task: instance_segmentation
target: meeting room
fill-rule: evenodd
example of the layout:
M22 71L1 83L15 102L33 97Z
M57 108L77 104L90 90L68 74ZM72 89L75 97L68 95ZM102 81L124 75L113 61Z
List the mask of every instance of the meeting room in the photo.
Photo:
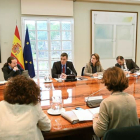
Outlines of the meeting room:
M85 140L140 140L140 0L48 0L0 0L0 85L0 140Z

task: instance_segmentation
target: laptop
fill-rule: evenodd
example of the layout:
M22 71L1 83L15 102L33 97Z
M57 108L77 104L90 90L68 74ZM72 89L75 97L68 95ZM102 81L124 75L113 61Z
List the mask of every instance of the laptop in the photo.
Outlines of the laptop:
M23 70L25 71L22 71L21 75L26 76L24 77L29 78L28 70Z

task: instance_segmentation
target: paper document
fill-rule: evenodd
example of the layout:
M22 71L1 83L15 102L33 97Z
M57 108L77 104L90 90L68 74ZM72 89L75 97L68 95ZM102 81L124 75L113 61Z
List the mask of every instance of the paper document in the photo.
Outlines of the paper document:
M96 107L98 108L88 109L93 115L99 113L100 107Z
M140 72L136 72L137 75L140 75Z
M95 76L92 78L96 78L95 79L99 77Z
M0 85L2 85L8 82L6 81L0 81Z
M93 115L99 113L100 107L96 107L98 108L87 109L83 110L72 110L75 114L77 117L79 121L85 121L92 120L93 119Z
M77 78L76 77L77 81L81 81L81 79Z
M103 97L101 96L93 96L91 97L85 97L85 101L87 101L88 98L88 101L94 100L103 99Z
M72 110L76 115L79 121L83 121L92 120L93 116L92 112L91 114L90 111L86 110Z

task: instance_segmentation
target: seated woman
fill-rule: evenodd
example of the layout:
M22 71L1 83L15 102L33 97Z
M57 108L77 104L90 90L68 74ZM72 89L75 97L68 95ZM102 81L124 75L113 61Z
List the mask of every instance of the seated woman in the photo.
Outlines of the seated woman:
M46 114L43 112L41 107L39 103L41 99L40 98L40 89L38 85L32 80L23 76L19 75L18 76L10 78L4 91L4 100L0 102L0 140L16 140L14 139L21 140L44 140L41 131L49 131L51 128L51 123Z
M92 76L90 77L94 76L92 77L97 76L97 72L103 72L104 71L100 63L100 59L99 55L95 53L96 54L93 54L92 53L91 58L89 62L90 63L87 63L85 68L84 71L84 76Z
M111 67L113 68L109 68L104 72L103 77L103 82L109 91L111 91L111 95L107 98L102 101L100 105L100 109L99 114L95 115L95 116L93 119L93 127L95 134L99 137L103 137L104 135L108 130L123 127L127 127L137 125L139 124L136 108L136 105L135 100L133 96L127 93L123 92L128 86L128 78L126 78L125 74L122 69L121 69L117 67Z

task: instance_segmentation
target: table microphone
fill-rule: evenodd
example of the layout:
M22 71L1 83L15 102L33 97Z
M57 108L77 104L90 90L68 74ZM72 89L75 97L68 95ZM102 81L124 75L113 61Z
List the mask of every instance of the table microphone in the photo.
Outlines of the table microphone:
M97 93L103 89L106 87L104 87L102 88L97 91L93 93L88 96L86 101L86 105L91 108L95 107L99 107L101 102L102 102L103 99L97 99L89 100L91 95L93 95Z
M88 96L86 101L88 101L91 96L99 92L105 88L106 88L105 85L104 87L93 93Z
M76 75L68 66L67 69L69 69L71 72L72 73L76 76Z

